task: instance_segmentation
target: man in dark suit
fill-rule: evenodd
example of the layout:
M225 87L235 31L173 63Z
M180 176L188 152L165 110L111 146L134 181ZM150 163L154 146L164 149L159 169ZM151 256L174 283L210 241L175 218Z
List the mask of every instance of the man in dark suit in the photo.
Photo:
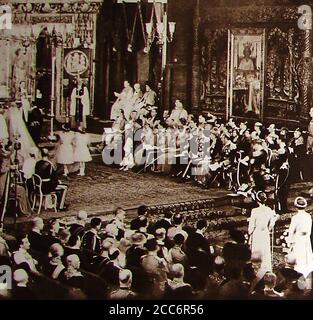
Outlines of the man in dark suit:
M241 266L239 267L243 267L249 260L251 256L251 251L248 246L245 242L245 238L244 234L240 231L232 228L229 229L229 234L232 240L228 242L224 245L223 250L223 256L225 260L225 264L227 265L231 265L235 264Z
M49 156L49 152L45 147L42 151L42 159L37 162L35 166L35 174L41 177L42 181L42 190L43 194L48 194L52 192L56 192L58 199L58 209L61 211L67 211L67 206L65 205L65 201L68 188L65 184L60 183L58 179L57 173L48 157Z
M32 229L28 234L28 238L30 243L31 249L41 252L45 252L46 247L44 239L44 235L43 237L42 232L44 226L43 219L39 217L35 217L32 221Z
M137 212L138 216L130 222L130 229L133 230L138 230L140 225L141 225L140 218L141 217L146 215L147 211L147 209L145 205L142 205L138 207L138 211Z
M61 244L61 242L59 238L58 239L58 235L60 228L59 220L57 219L50 219L48 223L48 232L44 235L44 239L43 244L45 248L45 252L48 252L52 244L57 243Z
M82 237L84 234L86 230L86 224L88 216L87 212L83 210L80 210L77 215L76 222L70 225L69 228L71 235L76 235Z
M81 238L77 235L71 235L67 243L64 247L64 260L67 256L72 255L76 255L78 256L81 263L82 268L86 270L89 270L91 261L90 261L85 253L81 248ZM64 263L66 262L65 260Z
M158 229L164 228L166 231L173 226L171 221L173 214L171 210L167 210L164 215L164 218L161 219L157 221L153 224L148 227L147 231L151 234L155 234L155 231Z
M207 239L205 238L204 233L207 228L207 224L206 220L202 219L197 222L196 227L196 231L190 233L186 241L186 253L188 257L191 266L195 266L200 270L207 272L212 270L213 266L214 258L213 259L214 250Z
M98 237L98 233L101 227L102 221L100 218L93 218L92 220L91 218L90 228L91 226L90 230L85 233L82 239L82 247L95 255L100 254L101 250L101 241L99 235Z

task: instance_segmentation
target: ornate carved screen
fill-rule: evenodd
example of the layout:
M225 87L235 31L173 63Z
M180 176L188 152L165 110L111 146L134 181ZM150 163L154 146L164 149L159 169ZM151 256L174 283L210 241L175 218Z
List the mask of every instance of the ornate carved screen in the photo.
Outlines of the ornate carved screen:
M264 91L265 38L265 29L260 29L251 28L247 29L233 29L228 31L228 58L227 67L228 71L227 82L227 118L231 117L247 117L259 119L263 119Z

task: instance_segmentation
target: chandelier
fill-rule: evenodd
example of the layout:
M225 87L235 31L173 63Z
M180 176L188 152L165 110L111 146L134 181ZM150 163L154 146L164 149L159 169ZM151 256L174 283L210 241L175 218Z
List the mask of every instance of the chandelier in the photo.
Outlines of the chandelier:
M145 52L148 53L154 41L158 44L161 51L165 43L171 43L173 40L176 26L176 22L168 22L168 16L166 10L163 14L163 17L158 16L156 13L155 6L153 6L152 14L150 22L145 23L145 27L147 36L146 46L144 49ZM154 20L154 14L157 17Z

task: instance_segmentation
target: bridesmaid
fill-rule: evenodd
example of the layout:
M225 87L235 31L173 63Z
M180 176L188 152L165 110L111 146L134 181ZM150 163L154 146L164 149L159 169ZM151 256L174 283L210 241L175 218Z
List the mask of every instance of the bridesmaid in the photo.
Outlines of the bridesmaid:
M68 165L70 165L74 163L74 153L73 146L74 132L73 132L68 124L64 124L62 127L62 132L59 133L60 140L59 141L59 146L57 147L56 154L56 162L64 166L64 174L62 175L66 176L69 174Z
M80 171L78 175L81 176L85 176L85 163L88 162L92 161L92 159L88 146L90 142L89 139L89 135L86 133L85 128L81 127L80 126L75 134L74 143L74 162L79 162L80 166Z
M251 216L249 220L248 233L250 237L251 247L251 251L252 255L256 254L260 254L262 259L261 268L264 272L272 271L272 259L271 252L270 233L273 229L277 218L276 212L266 205L267 197L265 193L260 190L256 195L256 199L258 204L257 208L252 209Z

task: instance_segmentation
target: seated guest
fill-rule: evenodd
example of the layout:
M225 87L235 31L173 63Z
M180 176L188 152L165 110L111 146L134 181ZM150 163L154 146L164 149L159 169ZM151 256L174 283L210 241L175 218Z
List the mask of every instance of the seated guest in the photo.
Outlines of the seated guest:
M189 284L184 281L184 266L180 264L174 264L172 268L172 272L171 273L173 278L167 280L165 293L164 296L165 299L176 300L188 299L192 299L193 295L192 288Z
M149 252L141 257L141 264L143 269L147 274L150 279L151 283L150 292L152 298L157 298L161 296L164 291L165 283L167 280L168 265L164 258L159 258L157 254L159 249L155 238L147 240L145 247Z
M43 271L45 275L55 280L61 280L65 271L65 266L63 265L62 258L64 254L64 250L62 246L58 243L54 243L49 249L48 258L47 262L43 265Z
M270 272L266 272L263 278L264 284L264 289L262 293L261 294L255 293L253 296L254 299L273 299L282 298L283 296L283 294L276 291L275 289L277 278L277 277L274 273Z
M119 289L115 290L110 293L109 298L115 300L128 300L136 298L137 294L131 289L132 285L132 272L127 269L123 269L119 271Z
M32 191L33 191L33 184L32 179L33 175L35 172L35 167L37 162L36 157L37 152L37 148L32 148L29 152L29 157L24 161L22 169L23 174L26 181L26 184L29 192Z
M156 92L153 89L152 91L151 85L148 81L145 86L145 90L146 90L143 96L143 103L145 107L150 107L155 105L157 96Z
M62 277L62 281L67 285L77 288L84 289L84 281L85 283L84 277L80 271L80 260L78 256L74 254L73 254L66 257L66 269L63 274Z
M32 229L29 233L28 236L28 241L29 239L31 249L41 252L45 252L46 248L45 242L45 238L42 234L42 231L44 227L44 223L42 218L38 217L36 217L32 219Z
M56 243L60 243L60 239L58 238L58 234L60 230L60 226L59 221L58 219L51 219L48 223L48 232L44 237L44 243L46 250L47 253L52 244Z
M71 235L77 235L81 237L82 237L85 231L86 223L87 223L88 215L86 211L82 210L80 210L77 215L76 220L76 222L70 225L69 230L71 233Z
M118 238L119 230L117 226L114 222L114 219L112 222L106 225L105 230L105 237L108 238L116 239ZM122 233L121 237L124 233L124 231L120 230Z
M185 240L189 237L188 236L187 232L183 230L183 216L180 214L175 214L172 219L173 227L171 227L168 229L167 236L172 242L174 238L174 237L177 233L181 233L184 236Z
M123 268L125 268L126 264L126 253L129 248L130 248L131 244L131 243L128 239L124 238L123 238L119 241L118 248L120 251L120 253L118 259L119 261L119 265Z
M292 254L287 254L285 257L285 262L281 268L279 268L279 271L278 275L280 276L280 281L277 281L277 287L276 285L277 290L282 292L287 299L294 299L301 298L302 292L301 287L298 283L299 279L303 278L303 275L295 270L294 268L296 264L296 260L294 255Z
M165 243L166 237L166 230L163 228L157 228L155 232L155 237L157 241L157 244L159 248L158 253L158 257L161 258L165 259L165 261L169 262L169 253L168 248L167 248Z
M107 258L109 257L109 253L110 249L114 248L115 246L116 240L114 238L108 237L104 239L101 246L102 250L101 252L101 256Z
M175 123L179 123L180 119L182 119L182 118L187 120L188 116L188 114L184 107L182 103L178 98L175 103L175 107L172 111L170 118L174 120Z
M164 214L164 218L161 219L156 221L155 223L148 227L148 232L152 234L154 234L156 229L160 228L164 228L167 232L169 228L173 226L172 224L172 220L173 214L171 210L166 210Z
M137 210L138 217L134 218L136 219L131 220L130 225L131 230L137 230L139 229L138 225L141 223L139 221L141 216L145 216L147 213L147 207L144 205L142 205L138 207L138 212Z
M174 236L174 245L169 251L169 260L172 264L176 264L179 263L185 266L187 265L188 261L187 255L186 254L182 248L185 242L185 239L183 235L179 233Z
M114 287L118 286L119 282L119 272L122 268L119 264L118 258L120 251L116 248L112 248L109 252L108 259L109 257L109 261L103 265L103 267L99 275L105 279L108 284L112 287Z
M147 121L147 123L152 129L159 121L160 123L160 120L158 116L157 107L153 106L152 108L151 106L150 116Z
M26 264L28 267L30 272L34 273L35 274L39 274L39 270L38 272L37 267L38 262L30 255L28 251L30 248L30 243L28 239L28 236L24 234L17 236L17 243L19 247L19 249L13 253L13 262L18 266L22 264Z
M226 264L238 263L242 265L244 265L250 259L251 255L251 251L245 241L246 240L244 235L241 231L234 229L230 229L229 232L231 239L231 241L226 243L223 248L223 256L225 260Z
M59 210L63 211L67 210L67 206L65 204L66 196L68 187L64 184L60 183L58 178L57 173L52 163L48 158L49 154L48 150L44 148L42 151L42 159L38 161L35 166L35 174L41 177L42 181L42 190L43 194L48 194L52 192L56 192L58 197L58 203L57 205Z
M7 243L5 239L0 235L0 265L11 265L11 254Z
M239 266L235 265L229 265L229 266L225 268L225 276L227 277L227 281L224 282L221 286L219 292L219 298L222 299L243 299L248 297L249 291L249 286L242 280L241 275L241 270Z
M90 266L90 264L88 258L84 252L85 251L81 250L81 240L79 236L74 234L73 236L72 234L64 247L64 256L66 257L72 255L76 255L78 256L81 263L83 269L89 270Z
M71 235L70 231L66 229L62 229L58 234L58 238L60 239L60 244L64 247L67 243L69 239L71 236Z
M29 277L27 273L24 269L18 269L14 271L13 275L13 279L15 283L14 289L13 290L13 294L12 298L15 300L32 300L36 299L36 297L34 293L29 287Z
M280 293L274 290L274 289L276 285L277 277L274 273L270 272L267 272L264 276L264 286L265 284L264 293L265 297L272 298L280 298L284 296L283 293Z
M102 221L100 218L92 218L91 221L90 226L90 230L85 233L82 239L82 246L83 248L95 253L96 254L100 254L101 252L101 243L100 238L98 235L98 233L101 227Z
M126 259L127 265L126 263L127 268L136 267L141 267L141 257L146 254L147 250L144 247L145 242L146 244L147 239L144 234L137 232L131 236L131 246L126 252Z
M191 232L186 242L186 251L190 265L195 267L206 272L211 272L213 267L214 260L213 253L214 255L214 250L207 239L205 238L204 234L207 228L207 221L202 219L197 222L196 227L196 232Z
M125 228L125 219L126 213L124 209L120 207L118 207L115 211L115 215L114 222L118 228L124 230Z

